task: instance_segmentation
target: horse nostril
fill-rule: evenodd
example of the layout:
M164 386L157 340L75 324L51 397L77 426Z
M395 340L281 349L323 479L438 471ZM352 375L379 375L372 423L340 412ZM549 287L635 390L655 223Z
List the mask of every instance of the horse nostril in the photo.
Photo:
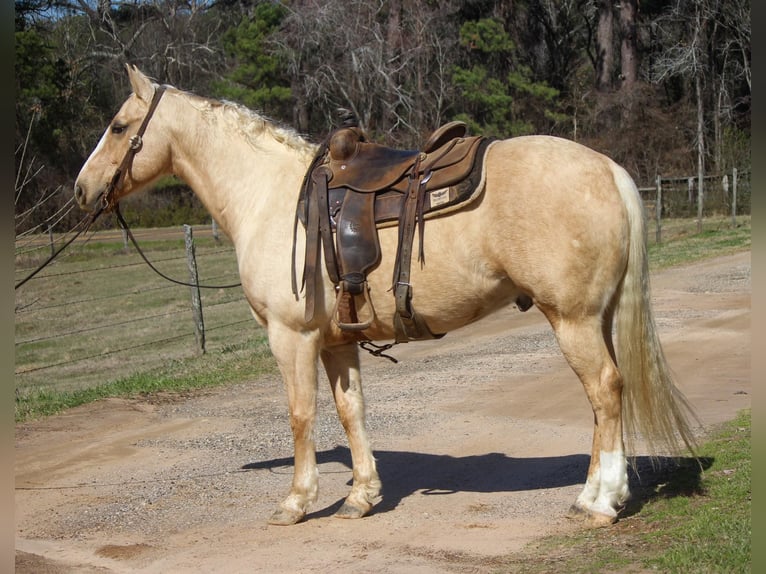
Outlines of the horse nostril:
M79 205L80 204L82 203L84 198L84 193L82 189L79 185L75 185L74 190L74 196Z

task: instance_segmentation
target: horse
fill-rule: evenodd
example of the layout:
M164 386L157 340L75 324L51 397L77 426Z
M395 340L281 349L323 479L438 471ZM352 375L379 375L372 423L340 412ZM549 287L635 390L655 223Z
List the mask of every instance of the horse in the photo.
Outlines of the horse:
M552 136L531 135L493 141L484 154L484 190L470 205L444 216L427 219L423 246L424 264L414 265L411 273L412 303L435 333L447 333L522 299L536 306L549 321L563 355L582 384L593 410L594 426L589 465L583 488L566 514L594 527L613 524L629 498L628 461L639 438L653 453L694 451L695 441L690 422L693 410L673 380L658 336L650 300L645 213L637 187L627 171L605 155L573 141ZM269 518L269 524L292 525L304 519L319 490L314 435L320 362L325 370L352 456L353 484L336 517L358 519L372 512L382 488L366 429L358 342L331 320L337 290L323 269L314 284L314 313L307 319L302 300L290 289L296 266L291 254L303 252L307 232L295 223L295 212L304 176L319 146L293 130L236 103L204 97L152 80L131 64L126 65L132 92L121 106L78 175L74 187L75 200L84 211L113 208L125 196L144 190L165 175L174 174L188 184L235 246L242 288L255 320L263 326L286 389L294 448L294 471L289 492ZM397 245L397 228L390 226L379 229L380 265L367 277L376 317L363 332L368 341L392 340L395 305L389 286Z

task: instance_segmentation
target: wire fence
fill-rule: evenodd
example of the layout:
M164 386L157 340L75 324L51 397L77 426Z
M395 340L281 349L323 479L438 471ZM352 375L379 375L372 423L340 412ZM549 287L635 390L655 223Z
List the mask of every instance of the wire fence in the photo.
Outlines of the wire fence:
M730 216L734 225L737 215L749 215L751 211L751 174L749 170L738 171L735 167L730 173L704 176L701 186L697 176L667 177L657 176L656 185L639 189L649 218L655 228L655 241L662 242L662 219L693 218L698 219L698 232L702 227L702 219L707 217L722 216Z
M125 244L120 230L95 233L74 243L47 267L15 292L15 378L17 393L31 389L52 388L67 390L89 387L161 367L201 353L195 330L196 317L191 306L191 287L170 283L152 271L131 246ZM264 336L251 314L240 287L201 290L201 315L204 320L205 352L212 355L244 347ZM236 258L232 244L209 226L195 226L194 231L194 252L200 283L228 286L239 281ZM171 277L189 282L189 270L182 229L134 230L136 240L155 266ZM66 235L37 234L16 240L16 281L27 275L49 256L49 250L66 240Z

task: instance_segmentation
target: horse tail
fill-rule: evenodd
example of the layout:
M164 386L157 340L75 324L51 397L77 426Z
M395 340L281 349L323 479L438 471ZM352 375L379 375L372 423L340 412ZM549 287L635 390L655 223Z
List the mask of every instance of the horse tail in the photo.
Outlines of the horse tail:
M680 442L694 454L696 445L689 421L689 416L696 418L690 404L675 384L658 336L650 299L646 222L643 205L635 183L625 170L615 164L614 177L627 212L629 227L629 248L627 269L617 298L616 317L616 357L623 380L623 420L625 440L629 452L636 454L635 445L639 437L645 441L652 454L679 452Z

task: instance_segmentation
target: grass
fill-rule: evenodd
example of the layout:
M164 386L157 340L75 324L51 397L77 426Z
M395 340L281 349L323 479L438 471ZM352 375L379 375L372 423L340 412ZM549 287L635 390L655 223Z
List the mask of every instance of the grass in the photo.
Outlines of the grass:
M59 390L49 387L36 388L23 393L17 392L15 409L16 421L22 421L52 415L63 410L108 397L144 396L155 393L181 393L243 380L249 377L254 378L276 372L276 365L268 348L266 337L262 335L241 344L227 346L212 355L197 356L189 359L171 361L161 367L123 377L98 385L71 390Z
M685 263L689 263L713 256L724 255L750 248L751 244L751 218L739 217L737 227L731 227L730 221L719 218L709 219L704 222L702 232L696 233L696 223L694 229L690 229L688 225L683 226L674 221L666 223L663 228L663 242L658 244L650 240L649 247L649 253L650 265L652 269L660 269ZM649 237L653 237L652 230Z
M647 487L639 494L640 513L636 512L609 528L583 531L572 535L547 537L519 555L512 555L497 572L512 572L520 574L579 574L657 571L671 573L749 573L751 569L751 411L747 410L740 413L737 418L715 430L710 440L701 447L700 458L704 468L702 472L697 461L685 460L669 475L669 479Z

